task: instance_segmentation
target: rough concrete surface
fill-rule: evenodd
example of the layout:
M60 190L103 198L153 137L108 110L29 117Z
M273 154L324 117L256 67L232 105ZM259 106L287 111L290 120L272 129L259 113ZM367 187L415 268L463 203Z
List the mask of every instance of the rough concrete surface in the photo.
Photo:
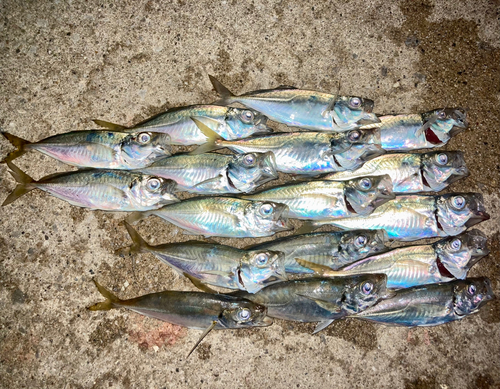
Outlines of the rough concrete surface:
M93 117L130 125L171 107L216 100L207 75L212 74L237 93L284 84L374 98L377 113L419 112L442 106L461 106L469 109L471 128L451 141L447 148L463 150L472 175L451 189L483 192L492 219L479 227L490 237L491 252L470 273L491 277L495 293L500 294L499 124L500 46L499 2L492 1L317 1L131 1L27 1L3 0L0 4L0 129L33 141L65 131L91 129ZM478 314L461 321L437 327L412 329L389 327L351 320L340 321L316 336L309 335L314 326L276 320L275 325L264 329L212 332L187 361L185 356L201 333L145 318L128 311L88 312L86 307L102 299L91 281L92 276L124 298L167 289L189 290L193 287L150 255L140 254L134 271L130 258L114 255L114 250L130 243L121 221L125 215L79 209L37 190L0 210L0 386L4 388L39 387L81 388L260 387L486 388L500 387L500 303L494 300ZM189 236L154 217L138 224L140 233L152 243L187 240ZM69 168L33 151L17 161L20 167L36 178ZM0 168L0 197L2 201L16 185L3 164ZM253 240L215 239L241 248ZM1 158L13 148L3 139L0 143Z

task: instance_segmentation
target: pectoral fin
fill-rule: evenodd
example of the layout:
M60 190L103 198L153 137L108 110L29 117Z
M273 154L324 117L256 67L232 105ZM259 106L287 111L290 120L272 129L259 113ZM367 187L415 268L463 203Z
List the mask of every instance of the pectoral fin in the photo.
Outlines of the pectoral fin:
M196 287L202 291L207 293L214 294L218 294L218 292L208 286L200 281L200 280L185 272L182 272L183 276L189 279L193 284Z
M316 327L312 334L314 335L315 334L321 331L330 325L336 319L331 319L333 320L327 320L319 322Z
M299 258L295 258L296 262L301 266L309 269L314 271L317 275L323 276L328 275L328 277L333 270L330 267L312 262Z
M201 342L216 325L217 323L217 321L213 321L211 325L206 329L200 337L199 339L193 347L188 354L186 358L188 358L196 348Z
M315 297L302 294L298 293L294 293L298 296L309 299L309 300L314 301L317 305L326 310L332 313L339 313L343 310L337 304L329 301L320 300Z

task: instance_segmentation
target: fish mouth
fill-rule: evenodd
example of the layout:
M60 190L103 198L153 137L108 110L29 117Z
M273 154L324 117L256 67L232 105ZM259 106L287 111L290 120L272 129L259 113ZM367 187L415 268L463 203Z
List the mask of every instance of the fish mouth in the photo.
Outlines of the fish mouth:
M466 118L467 114L466 110L462 108L451 109L453 111L449 114L456 123L454 126L462 130L466 129L469 125L469 124Z
M473 215L466 221L464 225L468 228L473 226L477 224L490 219L490 215L487 213L482 211L478 211Z

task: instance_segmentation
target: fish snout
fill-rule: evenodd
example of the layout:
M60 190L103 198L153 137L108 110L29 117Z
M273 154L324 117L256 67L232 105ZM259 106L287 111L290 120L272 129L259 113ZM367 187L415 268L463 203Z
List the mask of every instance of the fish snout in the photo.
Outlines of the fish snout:
M473 226L477 224L490 219L490 215L484 211L477 211L465 222L465 226L468 228Z

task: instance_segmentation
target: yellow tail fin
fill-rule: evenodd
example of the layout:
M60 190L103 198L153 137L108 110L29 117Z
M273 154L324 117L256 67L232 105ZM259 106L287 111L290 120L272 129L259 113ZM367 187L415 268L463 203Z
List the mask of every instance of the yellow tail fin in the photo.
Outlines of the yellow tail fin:
M24 172L11 162L7 162L8 167L12 170L8 172L10 173L18 183L15 189L9 195L5 200L1 206L5 206L13 202L23 195L36 188L36 181Z
M191 118L200 130L208 139L206 143L200 146L196 149L190 153L194 155L201 154L218 149L225 147L220 144L223 139L221 136L209 128L209 127L199 120L192 117Z
M209 78L214 88L217 92L221 98L215 102L215 104L220 105L227 105L232 103L233 99L232 98L236 96L230 91L220 82L214 77L210 75L209 74Z
M121 301L120 299L113 294L108 290L102 286L94 279L95 280L93 280L98 290L106 299L106 301L102 302L100 302L89 307L87 308L92 311L105 310L109 310L115 308L116 306L115 304Z
M7 155L0 163L6 163L11 161L21 156L27 152L26 145L31 144L31 142L6 132L1 132L1 134L17 149Z

